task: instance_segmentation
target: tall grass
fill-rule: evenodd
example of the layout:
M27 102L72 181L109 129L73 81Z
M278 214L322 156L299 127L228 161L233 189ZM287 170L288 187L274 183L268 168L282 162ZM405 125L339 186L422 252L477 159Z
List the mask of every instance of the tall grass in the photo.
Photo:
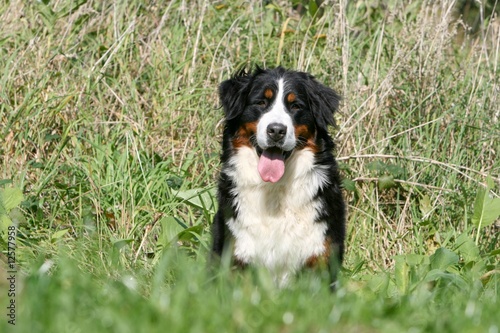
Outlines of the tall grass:
M498 220L478 227L473 221L478 195L486 187L488 196L498 199L500 176L499 67L500 37L498 9L492 1L477 5L476 23L472 23L461 1L390 1L382 5L374 1L326 1L318 10L308 1L301 16L289 2L210 2L206 1L130 2L80 1L7 2L0 5L0 186L22 189L23 203L3 215L18 228L16 258L20 271L20 322L32 331L105 330L110 327L121 332L171 325L174 330L212 331L224 326L231 330L314 330L337 328L347 331L455 330L499 330L494 308L498 306ZM217 85L241 67L255 64L272 67L278 65L309 72L344 95L334 132L348 203L348 242L343 285L336 296L323 297L321 284L306 272L289 293L271 290L262 271L218 277L205 276L205 259L210 238L208 231L215 209L215 187L220 149L222 114L218 104ZM441 309L451 309L446 317L434 318ZM2 246L6 245L6 222L2 226ZM487 187L488 175L494 184Z

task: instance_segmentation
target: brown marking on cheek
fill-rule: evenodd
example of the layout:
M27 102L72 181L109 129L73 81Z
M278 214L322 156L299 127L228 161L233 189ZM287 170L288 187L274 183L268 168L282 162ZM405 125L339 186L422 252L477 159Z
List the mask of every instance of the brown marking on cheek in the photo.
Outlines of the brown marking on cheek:
M289 103L293 103L296 99L296 95L294 93L290 93L289 95L288 93L287 100Z
M295 133L296 137L301 137L307 139L314 137L314 133L310 131L308 127L305 125L296 125L295 128Z
M331 251L331 242L329 238L326 238L324 242L324 250L322 254L316 256L312 256L308 258L305 265L309 268L322 268L327 266L328 264Z
M265 89L264 94L265 98L270 99L272 98L274 94L272 90L270 88L266 88L268 89Z
M308 127L305 125L296 125L295 128L295 135L296 137L300 137L306 140L305 144L303 144L296 148L301 149L308 148L312 150L315 154L319 151L319 147L316 145L315 140L315 133L310 131Z
M253 122L251 123L246 123L242 124L235 135L232 140L233 147L236 148L241 148L239 147L245 146L252 147L252 144L250 140L251 136L256 134L257 128L257 122Z

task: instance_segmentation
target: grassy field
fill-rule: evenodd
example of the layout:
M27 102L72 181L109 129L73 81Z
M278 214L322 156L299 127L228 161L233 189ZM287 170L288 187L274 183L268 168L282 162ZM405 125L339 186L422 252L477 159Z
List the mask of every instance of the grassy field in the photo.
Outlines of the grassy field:
M500 332L500 220L500 25L496 1L464 1L327 1L319 8L307 0L300 15L287 0L263 4L259 1L47 1L4 1L0 5L0 277L1 332L485 332ZM288 290L276 290L263 270L236 272L227 267L211 273L205 264L210 242L209 227L215 211L215 190L223 119L217 96L217 85L241 67L254 65L273 67L279 65L309 72L344 95L334 134L349 208L346 262L337 293L330 294L323 275L304 271Z

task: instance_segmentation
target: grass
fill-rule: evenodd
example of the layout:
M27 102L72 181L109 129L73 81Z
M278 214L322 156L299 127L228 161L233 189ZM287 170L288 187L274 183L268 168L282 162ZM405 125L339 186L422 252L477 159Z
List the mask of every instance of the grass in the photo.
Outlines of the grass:
M497 332L500 279L497 205L500 180L499 64L500 30L495 3L487 0L480 9L474 2L455 1L402 3L394 1L378 7L375 1L331 2L317 9L310 3L300 17L287 1L270 3L179 1L161 3L82 0L0 4L0 207L1 239L0 302L4 310L15 299L17 332L142 331L198 332L226 331L463 332ZM289 290L275 290L263 271L233 272L226 268L214 273L206 269L220 148L222 111L218 108L217 85L239 67L253 64L288 67L310 72L344 96L334 132L348 203L348 248L339 291L330 295L320 273L303 272ZM16 296L9 296L8 267L13 248L8 237L13 225L15 229ZM5 315L0 322L1 331L14 329Z

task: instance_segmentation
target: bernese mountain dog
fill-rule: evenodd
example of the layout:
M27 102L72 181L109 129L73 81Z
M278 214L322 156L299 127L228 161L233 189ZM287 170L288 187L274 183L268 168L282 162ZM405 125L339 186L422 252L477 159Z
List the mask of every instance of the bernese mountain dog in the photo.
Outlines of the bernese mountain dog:
M226 253L240 266L252 265L266 267L279 287L286 286L293 275L304 267L323 267L329 270L332 284L335 280L344 254L345 222L345 206L341 190L341 182L337 164L333 154L334 143L328 132L328 125L334 125L334 113L338 107L340 97L335 91L318 82L311 74L279 68L263 69L257 67L253 73L239 72L230 79L221 83L219 93L225 116L221 159L222 167L218 183L218 209L212 225L213 251L220 256Z

